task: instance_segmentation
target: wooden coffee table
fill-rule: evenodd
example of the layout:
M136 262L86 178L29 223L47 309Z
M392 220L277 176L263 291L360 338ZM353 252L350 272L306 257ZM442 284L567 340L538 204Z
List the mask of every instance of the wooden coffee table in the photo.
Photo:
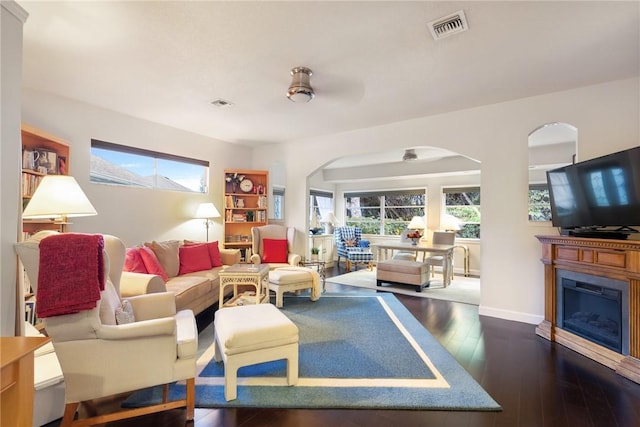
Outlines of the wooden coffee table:
M226 268L219 273L220 284L219 289L219 308L223 307L264 303L269 301L269 264L263 264L255 265L253 264L236 264ZM227 286L233 286L233 294L229 300L224 303L225 289ZM255 290L239 292L239 286L248 286L252 286Z

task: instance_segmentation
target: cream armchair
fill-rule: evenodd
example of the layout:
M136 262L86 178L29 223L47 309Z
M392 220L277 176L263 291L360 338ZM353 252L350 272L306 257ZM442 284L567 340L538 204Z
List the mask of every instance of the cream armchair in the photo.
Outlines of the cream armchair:
M295 228L272 224L264 226L256 227L251 228L252 238L252 250L253 254L250 258L251 263L256 264L269 263L270 269L289 266L297 266L301 260L301 255L290 252L294 246ZM264 258L265 250L264 239L279 240L286 240L286 262L270 262ZM285 261L284 257L281 261Z
M196 364L198 337L194 315L189 309L176 313L174 295L170 293L158 293L126 298L133 310L134 323L116 324L113 308L120 305L119 286L125 254L125 247L121 240L113 236L104 235L104 269L108 279L97 303L97 307L71 314L48 317L43 320L47 334L51 337L64 377L66 388L64 415L61 426L71 426L77 423L87 425L107 422L186 406L186 420L193 420L194 413ZM165 385L163 403L142 408L136 408L74 421L74 416L81 402L157 385ZM37 283L40 261L40 241L57 232L40 232L25 242L16 244L16 251L22 261L36 294L36 305L38 301ZM167 401L168 383L186 380L186 397L176 401Z

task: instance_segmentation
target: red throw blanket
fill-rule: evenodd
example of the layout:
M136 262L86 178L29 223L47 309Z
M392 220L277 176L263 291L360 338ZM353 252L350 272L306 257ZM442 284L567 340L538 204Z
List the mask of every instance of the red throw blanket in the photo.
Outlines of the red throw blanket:
M66 233L47 237L40 242L39 246L40 252L36 310L37 316L41 318L74 313L95 308L100 297L100 291L104 289L104 261L103 256L104 240L102 235L94 234Z

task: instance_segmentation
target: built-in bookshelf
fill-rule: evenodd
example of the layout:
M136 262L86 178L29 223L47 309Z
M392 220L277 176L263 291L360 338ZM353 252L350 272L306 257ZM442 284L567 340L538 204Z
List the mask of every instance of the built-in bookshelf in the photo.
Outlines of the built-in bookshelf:
M228 169L224 171L224 215L225 248L236 248L241 250L243 260L248 260L251 254L251 227L267 225L268 198L267 194L268 184L268 171L254 170Z
M24 209L41 181L46 175L53 174L67 175L69 170L69 145L59 138L27 125L23 124L21 128L22 148L22 168L21 177L22 199ZM61 231L62 224L53 220L22 220L23 240L39 230L54 230Z
M22 161L21 168L21 184L22 206L24 210L38 186L44 177L51 174L62 175L67 175L69 170L69 145L61 139L23 123L21 127ZM63 224L52 219L22 219L22 241L26 240L31 235L42 230L51 230L62 231ZM36 300L27 275L23 269L21 283L23 287L25 319L39 328L43 327L35 315Z

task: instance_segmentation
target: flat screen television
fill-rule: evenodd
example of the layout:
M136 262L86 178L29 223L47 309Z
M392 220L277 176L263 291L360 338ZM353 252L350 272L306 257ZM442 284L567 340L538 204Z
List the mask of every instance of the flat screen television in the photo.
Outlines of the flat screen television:
M552 225L562 228L562 234L584 235L591 234L596 238L598 232L603 234L612 230L615 235L601 237L621 237L626 238L626 234L639 231L631 227L640 225L640 146L630 149L547 171L547 177L552 215ZM610 227L619 227L613 231Z

